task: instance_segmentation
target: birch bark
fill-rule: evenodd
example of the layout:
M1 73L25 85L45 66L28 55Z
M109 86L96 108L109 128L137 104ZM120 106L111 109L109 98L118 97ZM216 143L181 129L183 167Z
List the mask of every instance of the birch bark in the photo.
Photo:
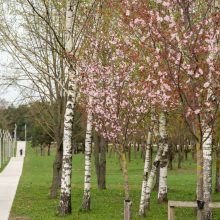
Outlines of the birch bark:
M84 185L84 193L82 206L82 210L85 211L89 211L90 209L90 198L91 178L91 156L92 138L92 131L93 115L91 111L88 112L87 121L87 125L85 143L85 166ZM92 97L89 97L89 106L92 102Z
M75 83L71 80L69 87L69 91L68 98L65 115L64 118L64 126L63 147L63 159L62 168L61 189L60 204L59 211L62 216L63 215L70 213L71 213L71 186L72 166L72 126L74 113L74 109L76 100L76 87Z
M207 126L203 134L203 142L202 146L203 154L203 197L205 204L204 208L205 210L205 220L211 220L212 218L212 214L211 210L208 205L211 200L212 190L212 134L211 127L209 126Z
M145 194L145 206L144 204L145 210L150 208L150 199L153 183L153 181L155 177L157 170L157 169L160 165L160 163L164 149L165 151L164 146L165 146L164 141L166 141L166 139L165 137L160 139L157 154L153 163L152 168L149 174L149 176L147 182ZM160 115L159 124L159 130L162 135L166 134L166 118L164 113L163 111Z
M159 181L158 198L158 202L160 203L166 201L167 201L167 178L168 160L168 151L167 132L167 126L166 113L164 112L161 113L160 122L161 124L159 132L160 132L160 144L163 145L163 153L161 158L160 167Z
M140 216L144 216L145 214L145 205L144 207L145 201L145 194L147 183L148 175L150 170L151 164L151 149L152 135L154 123L154 112L152 109L151 114L151 120L149 130L148 132L147 143L145 157L144 171L142 184L141 197L139 208L139 214Z
M152 165L152 168L149 174L147 181L145 195L145 199L144 204L145 212L146 214L146 210L149 209L150 205L150 198L153 186L154 179L156 175L157 169L159 167L160 161L163 151L163 147L161 144L158 149L157 154L154 161Z
M76 104L77 88L75 78L76 73L72 65L71 65L66 58L66 73L69 77L68 100L67 99L66 109L64 117L64 123L63 146L63 159L62 168L61 189L60 202L59 211L60 215L65 215L71 213L71 187L72 165L72 126L74 114L75 102ZM65 45L66 55L69 56L73 55L73 30L74 8L74 0L67 0L66 17Z
M212 187L212 126L209 125L209 123L205 122L202 125L203 135L202 139L203 161L203 190L204 194L203 194L205 205L204 210L204 214L205 220L212 220L212 213L210 208L209 207L209 202L211 201ZM210 31L214 32L213 39L211 42L211 51L208 58L211 62L209 62L209 70L208 74L210 83L213 84L213 80L212 73L214 66L213 62L212 61L214 60L218 52L218 34L216 33L211 29ZM208 89L207 96L207 102L211 102L213 98L213 91L211 87ZM213 121L212 120L214 113L213 109L211 108L208 113L207 113L209 117L209 121ZM218 6L218 1L214 2L213 7L215 12L215 7Z

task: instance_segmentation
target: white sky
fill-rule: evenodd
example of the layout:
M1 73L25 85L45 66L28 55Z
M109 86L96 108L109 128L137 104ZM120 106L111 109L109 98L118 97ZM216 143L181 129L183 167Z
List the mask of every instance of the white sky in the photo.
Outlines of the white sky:
M10 78L18 77L16 70L17 63L9 53L2 51L5 48L0 48L0 99L4 99L11 104L19 104L22 102L23 98L21 94L21 88L18 88L18 87L15 82L14 84ZM7 4L11 5L10 4L9 0L8 2L6 1L3 6L4 10L4 15L7 20L12 26L16 31L17 34L22 33L22 29L20 25L19 24L19 16L9 12L11 11L7 9ZM26 82L22 81L23 82L18 82L18 84L22 83L26 84ZM14 4L13 7L17 7Z
M12 104L19 104L20 101L21 103L22 98L21 93L21 89L20 89L15 85L13 85L10 81L12 80L6 80L14 75L15 69L14 71L11 67L14 62L12 57L6 53L4 52L0 52L0 99L4 99L8 102Z

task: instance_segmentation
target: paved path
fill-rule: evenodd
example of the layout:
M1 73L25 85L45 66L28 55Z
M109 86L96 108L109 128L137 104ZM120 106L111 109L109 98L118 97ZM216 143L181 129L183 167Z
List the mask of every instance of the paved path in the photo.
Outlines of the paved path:
M25 148L26 142L22 141L18 141L17 144L17 150L16 157L11 158L10 162L9 163L5 168L1 174L0 172L0 220L8 220L10 212L16 192L16 191L22 171L25 152ZM20 156L20 150L21 148L23 152L23 156Z

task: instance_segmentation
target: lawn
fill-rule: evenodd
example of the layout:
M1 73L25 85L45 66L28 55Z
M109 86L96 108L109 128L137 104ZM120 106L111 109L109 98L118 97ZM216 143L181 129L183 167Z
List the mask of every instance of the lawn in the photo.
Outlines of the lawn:
M94 169L94 162L92 168L91 211L88 213L83 213L79 211L81 206L83 191L84 159L82 154L74 155L73 160L73 169L72 200L73 214L66 217L60 217L56 215L57 207L59 203L58 199L54 200L49 199L48 195L52 177L52 167L54 156L54 151L51 156L40 156L36 154L36 150L28 146L27 155L25 159L23 174L20 181L13 206L11 212L11 217L22 216L28 219L39 220L73 219L82 220L123 220L123 181L117 157L114 153L111 157L107 156L107 190L98 191L96 183L96 177ZM195 163L190 160L183 163L182 169L176 169L176 163L174 163L174 170L169 171L168 180L168 196L170 200L187 200L192 201L195 199L196 177ZM132 157L132 161L129 164L129 178L130 182L131 196L133 203L132 209L133 213L133 219L143 219L138 216L138 208L140 196L141 183L143 170L143 162L140 158L140 154L138 154L136 159ZM157 195L155 191L152 196L151 208L147 215L146 219L155 220L163 220L167 219L167 204L157 204ZM196 219L195 211L189 208L187 209L176 209L176 216L177 220L187 220ZM214 220L220 220L220 210L214 210ZM213 201L220 201L220 194L213 194Z

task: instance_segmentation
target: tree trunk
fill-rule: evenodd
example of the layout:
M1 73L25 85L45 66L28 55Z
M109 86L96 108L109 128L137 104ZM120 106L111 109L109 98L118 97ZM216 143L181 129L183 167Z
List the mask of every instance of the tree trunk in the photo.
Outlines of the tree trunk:
M131 143L129 143L128 146L128 161L131 162Z
M61 182L61 175L62 165L63 149L63 145L62 143L58 146L57 147L56 156L53 165L53 177L51 187L50 193L50 197L51 199L55 199L57 196L57 191L60 186Z
M177 145L178 155L178 168L181 168L182 158L181 145Z
M203 162L201 146L201 142L199 142L196 144L197 166L197 202L203 202ZM197 220L204 220L204 213L202 208L197 208Z
M156 179L155 184L153 190L158 192L159 186L160 172L160 168L158 167L156 171Z
M40 155L43 156L43 145L41 145L40 148Z
M131 210L132 202L129 200L124 200L124 220L131 220L132 219Z
M69 82L71 86L70 87L72 91L70 93L70 88L69 91L68 99L67 103L66 110L64 118L64 127L63 148L63 158L62 169L61 188L60 205L59 209L59 213L62 215L70 214L71 212L71 186L72 166L72 127L74 111L75 101L75 91L74 85Z
M145 157L144 173L143 178L142 184L141 197L139 208L139 214L140 216L144 216L145 214L145 193L147 185L147 181L150 168L150 155L151 139L151 133L149 130L148 135L148 140Z
M192 158L195 163L197 161L196 148L196 144L193 143L192 146L192 151L191 149L192 153Z
M123 174L124 180L124 189L125 193L124 208L124 220L131 220L131 209L132 203L130 199L129 192L129 188L128 175L128 171L126 158L125 153L123 148L120 153L121 154L120 156L121 166Z
M136 143L133 144L134 150L134 159L138 158L137 157L137 147Z
M151 124L148 132L147 143L145 157L144 171L142 185L141 196L139 208L139 214L140 216L144 216L145 214L145 194L147 183L148 175L150 170L151 164L151 147L152 137L153 123L151 119ZM151 118L152 120L152 115Z
M90 191L91 185L91 154L92 136L92 129L93 119L93 115L91 111L88 112L87 121L86 137L85 142L85 166L84 185L84 191L82 207L82 211L89 211L90 209L90 205L91 195ZM90 103L92 102L92 98L90 96Z
M216 150L216 179L215 190L216 192L220 192L220 147L218 146Z
M61 188L61 192L59 210L59 214L62 215L70 214L72 209L71 204L71 187L72 165L72 127L74 115L76 100L77 92L75 76L76 75L76 71L72 65L73 60L68 61L66 57L66 69L69 80L68 89L68 93L66 106L64 118L64 122L63 145L63 158L62 169ZM74 56L73 34L74 12L74 0L67 0L66 15L66 20L65 43L65 51L67 55Z
M97 181L98 188L99 188L100 176L100 166L99 162L100 158L99 156L100 152L100 138L97 132L94 132L94 136L93 134L94 140L94 159L96 171ZM110 152L111 154L111 151Z
M100 190L105 189L106 189L106 154L107 142L104 137L101 136L101 140L100 143L101 147L100 152L100 158L99 162L100 170L99 168L100 172L100 176L98 186Z
M153 181L157 171L157 167L158 168L160 164L160 160L163 152L163 146L160 146L158 149L158 151L154 161L152 165L152 168L149 174L146 186L145 197L145 205L144 203L145 212L146 214L146 210L148 210L150 206L150 198L152 190L153 185Z
M185 159L187 162L188 158L188 145L184 145L184 147Z
M165 201L167 201L167 180L168 162L168 151L167 132L167 126L166 113L164 112L162 112L160 118L160 131L159 129L160 137L160 142L159 144L163 146L163 153L161 157L160 166L159 184L158 193L158 202L161 203Z
M48 144L48 156L50 156L50 154L51 144Z
M160 138L159 145L156 157L152 166L152 168L148 178L147 183L145 194L145 208L146 210L149 209L150 205L150 199L153 183L154 178L156 174L157 170L160 166L160 162L162 158L162 155L165 155L166 150L167 151L166 147L167 143L166 128L166 119L165 114L163 111L160 116L159 123L160 121L159 128L160 134Z
M209 202L211 202L212 190L212 132L211 127L207 126L203 134L203 143L202 147L203 151L203 189L203 195L205 204L204 208L205 214L205 220L211 220L212 218L212 213L210 208L209 207Z
M169 165L169 169L172 170L173 170L173 161L174 157L173 146L174 145L170 144L168 153Z

